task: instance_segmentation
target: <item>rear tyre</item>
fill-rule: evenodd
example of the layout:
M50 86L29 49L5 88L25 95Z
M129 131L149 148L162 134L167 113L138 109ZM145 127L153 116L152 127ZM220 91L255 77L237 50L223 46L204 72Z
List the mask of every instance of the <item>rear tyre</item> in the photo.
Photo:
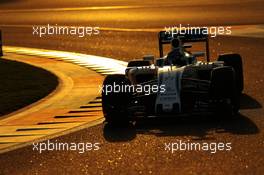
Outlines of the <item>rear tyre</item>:
M218 61L224 61L224 65L226 66L230 66L234 69L235 73L236 82L236 86L239 93L242 94L242 92L244 88L244 84L243 69L242 59L240 55L238 54L223 54L218 57Z
M223 67L219 67L212 70L211 79L211 85L210 89L213 101L215 102L217 115L218 114L220 114L226 116L236 116L238 112L240 106L239 101L239 93L237 90L235 78L235 73L233 68L229 66L225 66Z
M130 83L128 79L123 75L115 74L117 75L108 75L105 79L103 83L102 98L102 106L105 119L109 124L124 124L129 122L127 108L131 94L122 90L121 91L121 87L125 87L125 85L130 85Z

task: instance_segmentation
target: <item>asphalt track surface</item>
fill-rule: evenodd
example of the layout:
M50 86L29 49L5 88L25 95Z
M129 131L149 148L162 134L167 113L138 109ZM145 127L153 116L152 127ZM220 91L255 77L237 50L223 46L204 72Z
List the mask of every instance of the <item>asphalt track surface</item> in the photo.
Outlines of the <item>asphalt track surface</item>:
M32 150L33 145L0 155L1 173L6 174L102 174L262 174L264 170L263 150L264 144L264 138L263 131L264 127L263 110L264 99L263 68L263 46L264 42L263 38L237 37L232 36L220 36L210 40L210 49L213 58L220 53L229 52L241 53L243 59L245 82L245 88L241 103L240 117L233 119L220 120L213 117L159 119L139 120L135 125L117 129L111 129L107 124L103 124L89 128L54 139L53 142L79 143L84 142L100 143L100 149L96 151L88 151L82 154L75 151L47 151L40 153ZM70 16L65 20L67 25L84 24L91 25L99 25L105 27L130 28L161 28L165 25L173 25L180 22L200 25L263 24L263 1L234 1L227 5L208 5L198 4L192 8L185 3L185 9L178 7L180 16L171 16L167 7L157 8L149 7L147 11L143 8L134 8L111 11L114 15L116 13L123 14L118 21L115 16L105 15L99 20L83 21L85 16L80 13L95 13L100 16L100 12L85 10L77 13L71 10L55 12ZM155 32L139 32L103 31L99 37L94 36L86 38L68 37L57 36L41 39L33 37L30 25L52 23L63 20L53 15L49 18L36 20L33 11L25 23L20 20L15 21L15 17L11 18L13 12L8 12L1 12L0 16L10 17L8 21L1 20L1 24L10 25L2 28L4 32L4 44L11 45L73 51L78 52L110 57L125 60L142 57L142 55L152 53L157 56L157 36ZM232 143L232 149L228 151L219 151L214 154L207 151L176 151L172 153L165 150L165 144L180 141L187 142L209 143L216 142ZM196 7L204 16L189 12L185 17L186 10ZM141 13L147 13L140 18L130 19L131 15ZM62 7L55 4L43 6L43 8ZM66 0L64 8L72 8ZM8 2L3 8L12 9ZM18 15L28 15L27 12L22 12ZM170 16L167 21L163 14ZM91 6L103 6L99 3ZM18 8L25 9L22 4ZM125 5L123 1L116 2ZM34 8L39 8L36 4ZM99 11L104 14L104 10ZM26 22L28 26L23 26ZM81 2L78 7L82 6Z

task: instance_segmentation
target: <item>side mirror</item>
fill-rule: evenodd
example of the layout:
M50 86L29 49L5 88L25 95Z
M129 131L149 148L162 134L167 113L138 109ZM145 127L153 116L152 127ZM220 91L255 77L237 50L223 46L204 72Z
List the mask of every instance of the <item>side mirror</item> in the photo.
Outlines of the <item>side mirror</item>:
M185 49L190 48L192 48L192 44L186 44L186 42L183 46Z
M205 57L205 52L194 52L192 53L194 57Z
M150 64L154 64L154 55L145 55L144 57L143 55L143 60L146 61L148 61L152 63Z

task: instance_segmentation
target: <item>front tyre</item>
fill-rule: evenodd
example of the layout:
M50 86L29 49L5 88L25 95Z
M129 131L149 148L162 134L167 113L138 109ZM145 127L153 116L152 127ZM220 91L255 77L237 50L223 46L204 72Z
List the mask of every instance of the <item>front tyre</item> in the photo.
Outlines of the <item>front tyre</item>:
M236 88L241 95L244 88L244 84L243 69L242 59L240 55L238 54L222 54L224 55L219 55L218 60L219 61L224 61L224 65L227 66L229 66L233 68L235 72L236 84Z
M124 76L126 75L115 74L117 75L108 75L105 79L103 83L102 98L102 106L105 119L109 124L121 124L128 123L129 121L127 108L131 94L123 89L125 85L130 85L130 84L129 80Z
M216 110L217 114L220 114L226 116L236 116L238 112L240 106L239 97L239 91L237 90L236 83L235 73L233 68L229 66L225 66L223 67L219 67L212 70L211 79L211 86L210 88L211 94L216 106Z

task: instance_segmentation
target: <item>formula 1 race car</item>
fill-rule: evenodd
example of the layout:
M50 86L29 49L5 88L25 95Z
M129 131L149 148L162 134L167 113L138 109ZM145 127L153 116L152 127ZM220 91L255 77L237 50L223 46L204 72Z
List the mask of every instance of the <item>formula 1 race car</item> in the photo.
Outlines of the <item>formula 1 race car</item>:
M160 58L154 60L154 56L147 56L141 60L135 60L128 63L126 70L123 74L108 75L103 82L102 101L103 112L105 118L108 123L117 123L131 121L137 116L175 116L201 114L215 114L223 116L233 116L238 113L240 105L240 97L243 90L243 76L242 59L239 54L227 54L219 55L216 61L210 62L209 55L209 48L208 35L200 34L172 34L162 30L159 34L159 44ZM184 50L184 60L186 61L184 65L170 64L166 63L167 56L163 56L163 45L171 43L174 38L178 38L182 43ZM191 48L193 42L200 42L205 45L205 51L201 52L191 52L189 48ZM198 57L206 58L206 61L197 61Z

